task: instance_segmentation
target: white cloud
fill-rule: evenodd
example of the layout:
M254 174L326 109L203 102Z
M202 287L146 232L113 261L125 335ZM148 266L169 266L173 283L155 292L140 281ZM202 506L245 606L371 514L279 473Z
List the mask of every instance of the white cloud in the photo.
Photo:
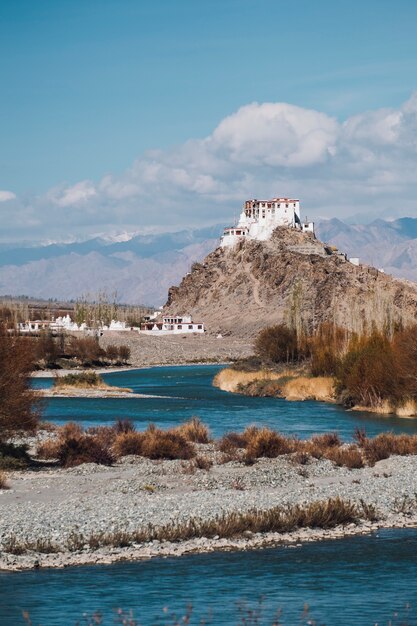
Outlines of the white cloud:
M16 199L16 195L13 192L4 190L0 190L0 202L5 202L11 200Z
M62 185L49 190L44 196L15 202L9 218L14 221L9 230L17 232L17 222L31 225L31 232L39 232L42 238L59 235L60 230L66 235L119 229L134 230L141 228L174 228L233 219L245 198L280 195L294 195L300 198L305 211L310 215L344 216L377 211L417 215L417 93L400 107L363 112L341 122L323 113L284 103L253 103L242 107L222 120L208 137L188 141L171 149L149 151L140 156L123 175L106 174L98 183L84 180L70 186Z
M50 196L59 207L68 207L84 203L98 194L92 182L87 180L84 180L72 186L61 189L57 189L53 190Z

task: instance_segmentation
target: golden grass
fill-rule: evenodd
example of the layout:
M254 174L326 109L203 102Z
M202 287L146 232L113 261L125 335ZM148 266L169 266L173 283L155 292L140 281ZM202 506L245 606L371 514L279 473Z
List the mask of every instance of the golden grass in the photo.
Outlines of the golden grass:
M266 370L261 370L253 372L238 371L230 368L225 368L216 374L213 380L213 385L224 391L233 392L237 392L239 385L245 385L257 380L276 380L283 377L286 374L282 373L273 372Z
M309 377L299 376L283 384L282 389L282 395L289 401L297 401L312 400L328 402L335 402L335 381L333 377Z
M175 428L174 430L188 441L194 443L200 443L204 444L209 443L210 439L210 432L208 427L197 417L193 416L191 419Z
M5 472L1 471L0 472L0 489L9 489L9 485L7 480L7 476Z
M395 412L398 417L405 417L403 418L412 417L416 417L417 415L417 405L416 401L412 400L408 400L401 406L397 407Z
M279 372L274 372L266 370L260 370L252 372L239 371L228 368L219 371L213 381L213 385L225 391L232 392L238 392L243 387L248 386L253 383L259 382L259 395L270 395L266 389L264 394L261 389L263 381L276 381L280 389L280 395L289 401L318 400L316 401L335 402L335 379L332 377L310 377L299 375L294 369L290 369ZM248 395L257 395L256 390L252 384Z
M387 400L383 400L377 404L372 406L360 405L356 405L350 410L369 412L381 415L395 415L402 418L413 418L417 416L417 402L411 399L407 399L404 403L398 406L395 406Z

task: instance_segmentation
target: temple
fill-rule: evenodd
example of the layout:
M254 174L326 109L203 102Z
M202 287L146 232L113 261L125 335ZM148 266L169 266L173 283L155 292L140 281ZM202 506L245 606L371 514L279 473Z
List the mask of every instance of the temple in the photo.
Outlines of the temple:
M244 204L239 220L236 226L225 228L221 241L221 247L233 246L237 241L247 238L247 239L268 240L275 228L282 226L299 229L304 232L310 232L314 234L314 222L301 221L300 210L300 203L298 199L282 198L274 198L270 200L247 200Z

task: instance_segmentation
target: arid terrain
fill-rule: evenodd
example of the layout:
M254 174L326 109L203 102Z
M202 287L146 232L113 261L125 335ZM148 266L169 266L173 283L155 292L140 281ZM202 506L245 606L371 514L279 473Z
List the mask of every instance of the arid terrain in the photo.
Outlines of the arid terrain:
M197 322L204 322L209 333L217 333L243 339L254 337L263 327L283 322L295 327L313 330L326 320L348 329L360 331L373 323L380 328L399 322L406 326L417 320L417 285L396 279L367 265L355 266L336 250L331 249L309 234L278 227L268 241L244 241L229 249L218 248L201 263L194 264L191 273L185 276L178 287L171 287L164 313L179 314L190 313Z

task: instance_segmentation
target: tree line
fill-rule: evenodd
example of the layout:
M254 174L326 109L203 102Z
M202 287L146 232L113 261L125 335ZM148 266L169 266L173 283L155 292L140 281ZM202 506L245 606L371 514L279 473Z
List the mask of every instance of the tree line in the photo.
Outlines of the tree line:
M255 343L255 352L264 364L275 365L280 364L297 365L304 364L312 376L332 376L336 378L338 395L346 405L376 406L387 400L392 406L401 406L407 400L417 401L417 324L404 328L398 327L392 331L372 329L361 334L355 333L329 323L323 323L313 335L298 335L296 330L281 324L266 328L260 332Z

